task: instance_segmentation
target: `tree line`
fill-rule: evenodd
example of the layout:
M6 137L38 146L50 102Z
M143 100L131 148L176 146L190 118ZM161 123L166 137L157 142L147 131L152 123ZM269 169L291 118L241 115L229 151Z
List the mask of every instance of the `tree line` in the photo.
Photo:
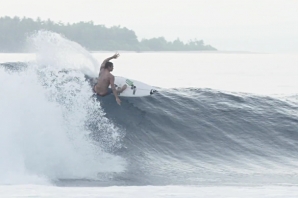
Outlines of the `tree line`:
M135 32L124 27L115 26L108 28L103 25L95 25L92 21L88 22L81 22L70 24L71 23L64 24L59 22L55 23L49 19L44 21L39 18L35 20L26 17L22 18L16 17L10 18L12 17L0 17L0 52L22 52L27 38L31 34L39 30L46 30L58 33L63 35L67 38L78 43L87 49L93 51L113 51L117 50L130 51L189 51L212 50L216 50L214 47L204 44L203 40L192 40L186 43L183 42L178 39L172 42L168 41L163 37L138 40Z

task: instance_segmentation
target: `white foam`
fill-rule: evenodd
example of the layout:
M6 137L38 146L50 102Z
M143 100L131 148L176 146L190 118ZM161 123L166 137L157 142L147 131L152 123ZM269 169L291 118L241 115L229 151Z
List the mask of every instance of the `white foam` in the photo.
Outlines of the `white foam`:
M85 81L82 72L75 69L84 68L77 64L72 64L73 54L65 59L57 53L49 54L54 60L43 58L46 52L54 52L56 47L51 48L52 37L46 39L46 35L37 35L35 39L41 42L34 43L43 50L38 52L39 56L37 63L29 63L29 68L25 72L15 73L9 73L2 68L0 70L0 127L0 183L10 184L29 183L46 183L50 180L60 179L97 178L98 172L122 172L125 168L125 162L122 158L104 152L104 146L117 147L123 135L120 129L116 127L105 117L99 103L90 98L92 94L90 87ZM98 125L105 138L109 137L109 144L103 145L99 142L94 142L89 136L91 132L86 126L90 113L97 116ZM59 49L67 54L67 50L71 51L73 43L57 35L60 45L67 47ZM85 59L85 63L92 63L89 57L77 51L80 56ZM68 73L60 73L64 69L74 69ZM44 47L42 40L47 41Z

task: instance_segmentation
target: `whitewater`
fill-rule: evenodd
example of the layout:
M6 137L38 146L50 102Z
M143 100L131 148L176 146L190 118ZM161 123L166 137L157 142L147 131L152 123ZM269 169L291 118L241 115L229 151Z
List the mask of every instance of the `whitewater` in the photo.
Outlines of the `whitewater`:
M159 92L151 96L139 98L121 98L122 105L118 106L113 95L102 98L93 95L88 77L96 77L102 61L115 52L90 52L78 44L56 33L41 31L28 37L26 48L32 53L14 54L0 54L0 197L179 197L298 197L298 191L298 81L297 54L266 54L242 52L152 52L143 53L120 52L121 56L114 63L114 74L138 80L154 86Z

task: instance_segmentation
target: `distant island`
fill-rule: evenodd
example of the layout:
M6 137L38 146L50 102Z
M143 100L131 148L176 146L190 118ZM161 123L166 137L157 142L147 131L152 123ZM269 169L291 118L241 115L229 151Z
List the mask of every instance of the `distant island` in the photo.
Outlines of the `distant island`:
M22 18L16 17L13 18L5 16L0 18L0 52L23 52L23 47L25 44L27 36L39 30L46 30L58 33L73 41L77 42L88 50L93 51L113 51L117 50L142 52L143 51L195 51L216 50L214 47L204 44L203 40L192 40L186 43L183 42L177 39L172 42L168 41L163 37L138 40L135 32L124 27L116 26L108 28L103 25L96 25L92 22L82 22L70 24L56 23L50 20L42 21L39 17L35 20L26 17Z

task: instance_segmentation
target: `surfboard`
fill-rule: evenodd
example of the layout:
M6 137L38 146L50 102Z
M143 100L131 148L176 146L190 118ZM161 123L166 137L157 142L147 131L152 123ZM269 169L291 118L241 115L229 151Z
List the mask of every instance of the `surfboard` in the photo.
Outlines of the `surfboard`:
M155 90L153 86L147 84L136 80L130 79L123 77L119 76L115 76L115 83L116 89L119 87L121 87L126 84L127 86L127 87L123 92L119 94L119 96L126 97L140 97L149 96L157 92L157 90Z
M116 89L119 87L121 87L126 84L127 86L127 87L123 92L119 94L119 96L124 97L140 97L149 96L157 92L157 90L152 86L142 82L124 77L119 76L115 76L115 85ZM93 88L97 81L97 78L93 78L86 75L85 77L89 82L92 88ZM110 85L109 88L111 88Z

